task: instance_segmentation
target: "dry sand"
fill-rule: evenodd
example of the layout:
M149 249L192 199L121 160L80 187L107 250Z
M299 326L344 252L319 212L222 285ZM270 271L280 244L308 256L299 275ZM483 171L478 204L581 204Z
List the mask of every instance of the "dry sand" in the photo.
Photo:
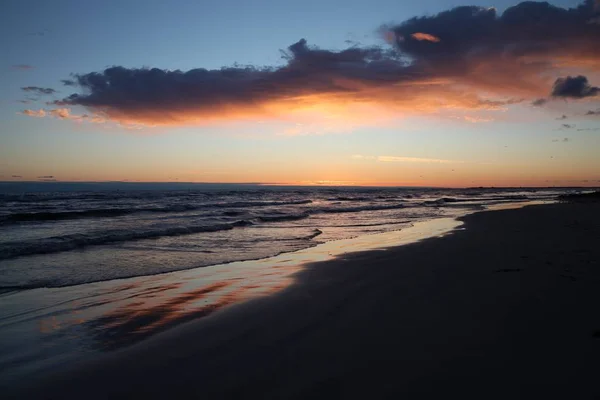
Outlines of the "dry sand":
M177 328L91 363L73 365L40 382L29 382L28 392L17 395L21 398L87 399L94 398L241 398L245 399L290 398L306 399L363 398L469 398L478 399L537 398L582 399L600 398L600 203L533 206L521 209L478 213L464 218L466 228L446 236L386 250L353 254L331 261L311 265L298 275L297 283L280 294L234 306L213 316Z

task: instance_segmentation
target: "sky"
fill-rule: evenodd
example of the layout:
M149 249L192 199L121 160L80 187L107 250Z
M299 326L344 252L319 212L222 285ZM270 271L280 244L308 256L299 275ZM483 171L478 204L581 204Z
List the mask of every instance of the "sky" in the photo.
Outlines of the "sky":
M252 182L301 185L496 186L600 186L600 0L543 2L422 0L418 2L385 1L190 1L29 1L5 0L0 7L0 181L107 181Z

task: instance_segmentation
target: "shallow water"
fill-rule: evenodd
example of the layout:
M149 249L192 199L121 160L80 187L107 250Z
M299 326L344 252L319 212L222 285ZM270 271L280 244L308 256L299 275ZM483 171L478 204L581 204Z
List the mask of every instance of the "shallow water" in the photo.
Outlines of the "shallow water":
M60 287L137 276L143 276L244 260L258 259L308 248L331 241L403 229L419 221L460 215L466 210L476 210L489 205L520 201L545 200L555 197L559 192L554 190L531 190L375 188L273 187L230 185L185 185L144 186L108 184L38 184L31 187L5 184L0 187L0 291L46 287Z

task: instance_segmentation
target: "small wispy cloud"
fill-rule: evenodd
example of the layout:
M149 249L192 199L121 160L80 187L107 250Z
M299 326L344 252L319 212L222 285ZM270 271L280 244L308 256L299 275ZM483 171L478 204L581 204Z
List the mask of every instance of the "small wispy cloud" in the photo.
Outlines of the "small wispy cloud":
M480 123L491 122L495 120L491 118L474 117L468 116L464 116L464 120L471 123Z
M556 118L556 120L565 120L569 118L565 115L561 115L563 116Z
M14 69L21 70L29 70L35 68L31 65L25 64L15 64L17 65L12 65L13 70Z
M556 143L559 142L565 143L570 142L570 138L566 137L562 139L555 139L551 141L554 142Z
M44 36L49 33L49 30L47 29L43 29L43 30L32 32L27 33L27 36L35 36L40 37Z
M456 160L439 159L425 158L414 157L392 156L373 156L356 154L351 156L352 159L359 160L370 160L380 162L385 162L412 163L428 163L449 164L464 163L464 161Z
M85 121L93 123L105 123L106 119L98 115L94 114L90 115L86 114L79 115L71 113L71 109L67 108L58 108L54 109L41 109L37 110L27 109L20 112L20 114L33 117L47 117L47 116L65 120L70 120L82 122Z
M21 114L32 117L39 117L39 118L47 116L46 115L46 111L42 109L38 110L26 109L22 111L21 110Z
M53 109L49 111L49 114L55 117L61 118L64 119L69 118L71 117L70 110L71 109L65 108L60 108L56 109Z
M440 163L444 164L457 163L464 163L464 161L454 160L438 159L424 158L410 157L388 156L378 156L376 161L383 162L393 162L416 163Z
M55 90L51 88L46 88L34 86L26 86L28 87L23 87L20 89L26 92L33 93L40 95L48 95L56 93L56 90Z
M377 158L374 156L368 156L357 154L351 156L352 159L361 160L374 160Z

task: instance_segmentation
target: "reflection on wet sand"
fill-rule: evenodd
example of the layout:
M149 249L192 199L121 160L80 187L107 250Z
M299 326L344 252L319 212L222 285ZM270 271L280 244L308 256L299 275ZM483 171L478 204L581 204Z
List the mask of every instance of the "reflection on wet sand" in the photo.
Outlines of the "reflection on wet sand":
M188 271L189 277L183 273L175 274L179 279L175 282L164 282L165 278L156 277L158 284L139 283L139 287L126 286L126 290L111 292L122 294L121 301L117 302L117 306L87 321L84 325L93 339L93 347L102 350L112 350L129 345L179 324L195 319L205 317L226 306L255 297L272 293L288 285L292 280L290 275L299 269L302 264L321 260L352 251L377 248L398 243L398 234L389 233L385 236L381 235L373 235L346 241L332 242L313 249L292 253L269 259L246 263L235 263L223 266L216 276L214 269L210 276L214 282L207 283L198 277L205 271ZM439 220L434 223L419 225L404 235L403 241L409 242L434 233L439 235L458 225L457 221ZM239 268L242 264L252 268ZM125 292L133 292L124 296Z
M226 306L255 297L272 293L288 285L290 279L282 279L293 271L288 268L282 272L278 268L273 272L261 271L248 282L247 278L237 277L204 285L200 287L190 287L185 281L137 288L128 284L125 288L125 292L133 292L123 297L116 307L87 320L79 319L92 340L91 347L106 351L129 345L179 324L195 319L205 317ZM55 319L51 322L53 327L60 328ZM113 293L123 293L124 289ZM52 329L44 331L49 333Z
M326 260L349 252L379 249L446 233L461 224L451 219L440 219L419 224L402 232L390 232L327 243L313 248L260 260L241 262L158 275L89 284L56 289L38 289L20 292L3 297L3 303L11 312L0 319L0 369L10 371L6 379L48 368L59 363L74 361L94 352L117 350L182 323L206 317L227 306L253 298L270 294L289 286L293 281L293 274L309 263Z
M227 282L218 282L189 292L180 294L169 298L165 301L155 306L146 302L133 302L117 308L87 323L87 327L92 330L92 335L97 340L97 344L104 349L112 349L133 343L168 327L178 323L184 322L190 319L207 315L220 307L220 301L211 304L201 305L197 303L212 294L214 295L231 284ZM158 289L153 289L153 296L158 296Z

